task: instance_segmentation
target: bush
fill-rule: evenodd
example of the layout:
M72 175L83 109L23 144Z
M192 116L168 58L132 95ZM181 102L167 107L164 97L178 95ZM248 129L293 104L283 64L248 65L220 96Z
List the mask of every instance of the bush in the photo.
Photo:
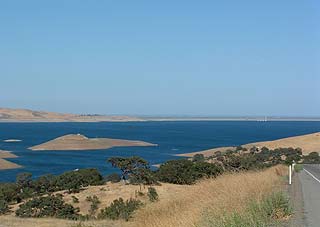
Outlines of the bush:
M107 182L109 181L113 183L116 183L121 181L120 175L116 173L111 173L113 174L110 174L106 176L106 180Z
M142 204L139 200L132 199L125 201L121 198L118 199L113 201L111 205L102 210L98 216L99 219L105 219L107 218L113 220L123 219L127 221L131 218L133 212L139 208Z
M79 203L79 199L75 196L72 196L72 199L73 203Z
M193 184L199 179L203 177L214 177L222 173L223 171L222 167L221 167L216 164L209 163L205 162L193 162L189 160L183 159L178 160L174 160L168 161L161 165L157 173L159 180L163 182L178 184Z
M0 214L5 214L9 212L10 210L8 204L5 200L0 200Z
M90 185L100 185L104 183L102 175L95 169L81 169L77 171L72 171L66 172L61 175L60 175L55 179L55 183L56 187L60 190L68 190L70 193L75 192L79 192L82 187L86 187Z
M54 217L58 218L71 219L75 220L79 218L80 217L79 213L78 215L79 209L74 208L73 206L64 202L61 195L51 196L53 195L50 196L35 198L26 202L19 206L19 207L16 211L16 216L27 218L25 217L32 217L36 218L43 217Z
M223 173L223 169L220 165L204 162L197 162L199 163L194 163L192 167L192 171L194 174L196 179L204 178L204 177L208 178L211 177L215 177Z
M195 154L193 157L192 161L195 162L201 162L205 161L205 158L203 154Z
M12 202L14 201L19 202L22 200L19 197L18 192L19 194L19 190L17 185L13 183L1 183L0 186L0 200L2 200L8 203Z
M159 200L159 197L157 192L155 188L153 187L149 187L148 190L148 194L147 192L148 197L151 202L154 202Z
M250 170L259 169L265 167L265 164L261 161L258 160L259 156L256 154L245 154L243 155L230 155L228 156L222 161L224 166L226 170L233 171Z
M151 185L158 184L158 180L156 175L155 172L154 172L149 169L141 168L134 170L133 174L130 175L129 180L131 184L138 184Z
M309 155L303 156L304 161L303 159L303 163L310 164L318 164L320 163L320 159L319 154L318 152L312 152L308 154Z
M268 197L263 200L258 209L261 209L264 214L273 219L282 219L289 216L292 212L292 210L289 204L289 200L287 196L283 193L282 192L278 192L272 194Z
M295 164L294 166L294 170L295 172L299 172L303 170L303 165L301 164Z
M92 217L95 214L98 209L99 204L101 203L99 199L96 195L92 195L94 196L90 196L86 198L86 201L91 202L89 213Z

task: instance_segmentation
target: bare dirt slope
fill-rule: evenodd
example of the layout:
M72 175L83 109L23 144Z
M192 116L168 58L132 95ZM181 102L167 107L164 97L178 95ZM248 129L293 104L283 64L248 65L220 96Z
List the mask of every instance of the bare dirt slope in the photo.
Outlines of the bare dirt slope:
M129 140L112 139L104 138L88 138L82 135L78 134L69 134L71 135L66 135L36 146L28 148L35 151L44 150L86 150L105 149L122 146L155 146L157 145L141 141Z

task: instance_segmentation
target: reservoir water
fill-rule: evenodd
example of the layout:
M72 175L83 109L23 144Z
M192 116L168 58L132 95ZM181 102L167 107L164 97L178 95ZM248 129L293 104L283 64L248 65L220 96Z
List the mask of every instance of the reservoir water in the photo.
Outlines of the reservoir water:
M113 123L108 122L90 123L0 123L0 150L6 150L11 151L19 157L14 159L7 159L23 166L23 168L12 170L0 170L0 182L14 181L17 174L21 172L31 172L35 178L48 173L55 174L59 174L65 171L80 168L97 168L105 175L116 171L106 161L109 157L116 156L131 156L135 155L140 156L149 161L151 165L163 162L167 160L179 158L175 154L199 151L211 148L225 146L233 146L253 142L271 140L293 136L301 135L320 131L320 122L294 121L295 122L283 121L271 121L267 122L245 121L178 121L156 122L135 122ZM74 133L75 134L79 133L89 137L103 137L121 139L140 140L160 145L156 147L120 147L102 150L74 151L32 151L27 148L47 141L63 135ZM19 142L3 142L8 139L13 139L22 140Z

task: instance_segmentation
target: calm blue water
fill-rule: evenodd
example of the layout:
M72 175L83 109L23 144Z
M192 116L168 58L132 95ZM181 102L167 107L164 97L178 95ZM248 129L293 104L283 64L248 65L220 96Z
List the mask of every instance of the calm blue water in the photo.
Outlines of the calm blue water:
M0 149L11 151L20 157L10 160L24 166L24 168L15 170L0 170L0 182L9 181L14 181L17 173L24 172L30 172L36 177L49 173L58 174L68 170L91 167L98 168L104 175L116 171L105 161L112 156L128 156L137 155L146 159L152 164L160 163L170 159L178 158L174 156L174 154L198 151L215 147L237 145L258 141L271 140L292 136L300 135L320 131L320 122L251 122L241 121L237 122L227 121L215 121L201 122L140 122L118 123L6 123L0 123ZM159 147L132 147L114 148L105 150L71 151L30 151L27 148L69 133L80 133L90 137L103 137L123 139L139 140L159 144ZM21 139L23 142L9 143L2 142L6 139Z

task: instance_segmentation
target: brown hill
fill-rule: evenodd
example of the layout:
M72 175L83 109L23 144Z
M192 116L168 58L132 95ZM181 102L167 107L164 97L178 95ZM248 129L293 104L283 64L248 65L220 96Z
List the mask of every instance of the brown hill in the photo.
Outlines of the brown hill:
M272 141L266 141L258 142L242 145L242 147L249 149L254 146L259 147L259 148L266 147L270 149L282 148L286 148L290 147L295 148L301 148L303 153L304 154L308 154L313 151L320 152L320 132L316 132L318 133L315 133L299 136L290 137L276 140ZM229 149L233 149L236 147L222 147L218 148L215 148L202 151L182 154L177 155L180 156L191 157L197 154L203 154L207 157L212 155L217 151L225 151Z
M52 140L36 146L28 148L35 151L42 150L87 150L106 149L114 147L127 146L155 146L157 145L141 141L129 140L114 139L104 138L88 138L82 135L78 134L69 134L71 135L66 135Z
M70 114L50 112L40 111L36 111L25 109L18 109L0 108L0 122L93 122L108 121L112 122L141 121L143 120L138 118L133 117L123 116L116 116L94 115L86 115Z

